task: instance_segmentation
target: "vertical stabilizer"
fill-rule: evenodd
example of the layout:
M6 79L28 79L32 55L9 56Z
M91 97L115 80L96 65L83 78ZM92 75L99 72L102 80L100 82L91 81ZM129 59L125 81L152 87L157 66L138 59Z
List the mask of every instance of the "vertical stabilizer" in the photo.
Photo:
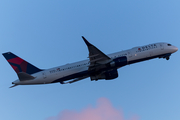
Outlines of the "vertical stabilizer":
M14 70L17 74L21 72L23 72L29 74L34 74L34 73L42 71L42 70L29 63L21 58L10 52L6 52L8 53L3 53L3 55Z

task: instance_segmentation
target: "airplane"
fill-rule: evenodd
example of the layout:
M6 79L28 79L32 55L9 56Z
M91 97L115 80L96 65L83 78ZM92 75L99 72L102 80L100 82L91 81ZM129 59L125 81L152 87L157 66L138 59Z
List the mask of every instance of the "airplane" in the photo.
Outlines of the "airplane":
M88 57L89 59L69 64L48 69L40 69L12 53L10 52L3 53L3 55L17 74L18 78L20 78L15 81L11 83L14 85L10 87L10 88L14 87L18 85L28 85L43 84L58 83L58 82L62 84L73 83L89 77L90 77L91 81L95 81L103 79L107 80L111 80L116 78L118 77L118 73L117 69L132 64L156 58L164 58L167 60L169 60L172 53L175 53L178 49L177 47L165 42L155 43L147 45L135 47L134 48L118 52L107 55L101 51L96 47L92 44L86 40L86 38L82 36L83 39L88 48L89 52L89 56Z

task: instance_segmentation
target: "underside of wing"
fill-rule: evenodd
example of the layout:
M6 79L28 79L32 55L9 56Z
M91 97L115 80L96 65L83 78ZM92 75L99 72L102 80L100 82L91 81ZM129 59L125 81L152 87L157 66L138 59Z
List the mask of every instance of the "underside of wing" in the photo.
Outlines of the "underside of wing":
M67 82L62 81L59 83L63 84L67 84L70 83L70 84L81 80L86 78L90 76L84 76L82 77L76 78Z

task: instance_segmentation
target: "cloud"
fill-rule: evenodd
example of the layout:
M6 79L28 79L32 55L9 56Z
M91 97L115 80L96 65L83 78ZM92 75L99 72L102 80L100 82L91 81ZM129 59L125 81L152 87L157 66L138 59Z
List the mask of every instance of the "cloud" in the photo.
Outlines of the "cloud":
M97 107L93 108L94 107L89 106L81 111L79 112L74 111L70 110L65 110L59 113L59 115L53 117L49 117L48 119L45 120L139 120L139 117L135 115L136 116L133 116L129 119L125 119L123 115L123 112L120 110L118 110L114 108L113 107L108 99L104 98L99 98L101 99L98 99L97 103Z

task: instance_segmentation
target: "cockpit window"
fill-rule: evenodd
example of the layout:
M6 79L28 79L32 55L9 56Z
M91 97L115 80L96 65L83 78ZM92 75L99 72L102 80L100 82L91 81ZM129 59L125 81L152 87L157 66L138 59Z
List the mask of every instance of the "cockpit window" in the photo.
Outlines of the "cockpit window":
M173 46L171 44L167 44L169 46Z

